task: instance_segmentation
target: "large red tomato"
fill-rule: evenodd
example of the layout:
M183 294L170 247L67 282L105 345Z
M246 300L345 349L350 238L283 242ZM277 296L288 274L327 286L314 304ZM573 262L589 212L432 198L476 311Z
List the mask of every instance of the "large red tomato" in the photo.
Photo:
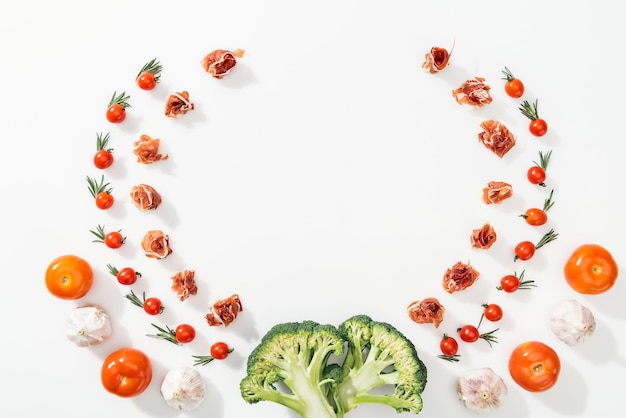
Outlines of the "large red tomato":
M93 283L93 271L89 263L84 259L74 255L63 255L53 260L49 265L45 273L45 283L48 290L51 294L59 298L69 300L74 300L82 298L91 288Z
M559 356L550 346L538 341L527 341L517 346L512 352L510 356L508 366L510 374L514 381L523 388L531 392L540 392L548 390L556 384L560 373L561 366Z
M564 275L567 282L575 291L584 294L599 294L608 291L616 282L618 275L618 267L616 262L611 253L605 248L596 244L584 244L575 249L565 264Z
M127 398L136 396L142 393L149 385L152 379L152 369L151 362L148 356L138 349L126 347L109 354L102 364L101 373L101 380L104 387L107 391L121 397Z

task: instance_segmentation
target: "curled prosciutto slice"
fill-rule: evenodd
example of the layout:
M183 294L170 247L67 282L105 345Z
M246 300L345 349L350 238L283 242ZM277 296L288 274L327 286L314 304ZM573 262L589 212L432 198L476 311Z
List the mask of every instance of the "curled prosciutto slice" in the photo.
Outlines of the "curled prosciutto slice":
M149 136L144 134L140 136L138 141L134 142L134 148L133 152L137 157L137 162L145 164L150 164L158 161L167 159L169 155L164 155L159 152L160 143L160 139L156 138L152 138Z
M473 230L470 239L472 248L483 249L489 249L495 242L497 238L496 232L492 226L488 222L480 228Z
M177 118L182 115L187 113L189 111L194 109L195 105L190 100L188 91L182 91L180 92L176 92L169 95L165 105L165 116L172 118Z
M237 58L242 58L245 50L239 49L232 51L222 49L218 49L209 53L202 59L201 64L205 71L215 78L221 79L231 71L237 65Z
M240 312L243 311L242 305L239 297L236 293L228 297L217 301L209 308L209 312L205 315L205 319L210 326L229 326L237 317Z
M449 65L449 61L452 53L452 49L449 53L445 48L434 46L425 56L425 60L422 65L422 68L432 74L443 70Z
M452 293L463 290L471 286L480 277L480 273L469 264L466 264L460 261L447 269L443 277L442 285L445 291L449 293Z
M130 192L130 196L132 200L136 207L142 211L149 211L154 210L161 204L162 200L161 196L152 186L145 184L139 184L132 187Z
M191 270L185 270L175 274L171 277L172 281L171 289L175 292L180 301L186 300L189 296L196 295L198 290L195 280L195 271Z
M408 305L407 310L410 319L419 324L428 323L432 323L436 329L444 319L445 307L439 302L437 298L430 297L420 300L416 300Z
M483 193L482 200L487 204L497 204L510 197L513 195L513 191L512 186L508 183L501 181L490 181L484 189L483 187Z
M459 104L465 104L478 107L481 107L492 102L492 98L489 92L491 87L484 83L485 79L481 77L475 77L474 79L466 80L459 88L452 91L453 96Z
M163 259L170 255L173 251L169 245L169 236L160 230L150 230L143 237L141 244L147 258Z
M509 151L513 148L516 143L513 133L508 130L508 128L497 120L486 120L480 124L483 131L478 134L478 140L488 149L501 158Z

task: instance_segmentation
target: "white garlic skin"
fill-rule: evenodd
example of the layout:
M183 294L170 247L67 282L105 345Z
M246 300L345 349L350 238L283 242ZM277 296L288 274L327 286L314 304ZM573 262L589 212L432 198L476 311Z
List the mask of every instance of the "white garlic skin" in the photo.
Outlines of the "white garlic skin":
M161 389L161 394L168 405L180 411L190 411L197 408L202 402L206 395L206 388L204 380L198 371L189 367L182 367L170 370L165 376L162 382Z
M486 413L501 406L502 398L508 394L508 389L502 378L498 375L490 368L482 368L471 370L458 380L457 387L457 393L460 399L469 410L478 413Z
M98 345L111 336L112 332L111 322L109 316L101 307L92 305L76 307L70 314L67 320L66 327L66 337L80 347L86 347Z
M550 327L553 333L562 341L569 346L573 346L583 342L586 338L591 336L595 330L596 324L593 313L586 307L575 300L564 300L557 303L553 309L550 318Z

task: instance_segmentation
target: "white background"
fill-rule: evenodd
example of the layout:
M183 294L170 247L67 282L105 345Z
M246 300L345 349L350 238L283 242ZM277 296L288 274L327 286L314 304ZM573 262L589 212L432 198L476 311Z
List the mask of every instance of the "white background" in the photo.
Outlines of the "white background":
M401 1L231 2L165 1L51 2L25 0L3 7L0 24L3 93L0 109L3 282L0 310L4 322L1 416L31 416L44 408L49 416L218 417L294 417L291 412L271 402L247 405L238 394L247 355L272 324L307 319L336 324L359 312L393 324L414 342L429 371L421 417L473 417L456 398L456 380L469 369L490 367L504 378L510 393L494 417L624 416L621 383L626 374L624 279L603 296L576 295L565 283L561 271L566 258L580 243L595 242L606 246L624 268L623 157L623 83L619 59L626 36L617 1ZM192 364L191 355L204 354L220 339L236 348L229 359L200 368L210 393L201 408L182 415L166 405L159 395L160 380L169 368ZM508 354L519 342L541 339L557 350L562 361L561 379L553 389L539 394L524 392L507 373ZM104 391L98 374L105 355L126 344L142 349L153 359L154 379L147 391L135 399L120 399ZM97 276L90 294L76 302L57 300L44 289L44 272L51 259L70 252L90 261ZM477 323L484 302L497 302L506 310L493 349L483 341L460 345L461 362L453 364L437 359L439 338L467 322ZM558 300L576 298L596 314L597 332L577 348L565 346L548 329L549 310ZM76 305L100 303L113 318L114 336L96 348L78 348L64 337L66 316ZM116 205L105 213L93 206L84 177L101 175L91 162L97 132L110 132L117 162L104 173L114 189ZM541 151L554 150L547 178L555 201L546 227L531 228L517 216L529 207L541 205L548 191L526 182L525 172ZM517 101L504 95L501 70L506 65L525 82L527 100L539 99L539 111L551 126L545 138L531 137ZM162 318L149 317L122 297L128 291L106 271L106 264L134 267L144 274L132 289L161 297L168 308ZM501 160L475 139L484 119L499 119L515 133L518 145ZM245 310L230 328L209 328L203 317L213 300L239 293ZM236 69L223 80L211 79L199 65L205 54L217 48L246 50ZM457 105L450 92L474 76L486 77L494 102L480 109ZM447 309L441 328L412 323L404 310L410 301L437 296ZM482 275L471 289L450 295L440 288L443 272L457 261L469 261ZM182 347L146 337L152 320L173 327L184 321L197 327L198 339ZM138 165L132 153L132 143L143 133L159 138L170 159L150 166ZM163 262L145 258L138 243L149 228L167 231L175 253ZM155 213L139 213L127 196L131 186L143 182L155 187L165 200ZM170 275L182 269L195 269L199 294L181 303L170 289ZM164 66L161 84L152 92L143 92L133 84L140 66L156 56ZM162 115L167 94L188 89L197 109L175 121ZM513 247L520 240L537 241L552 226L560 235L528 261L513 263ZM108 124L103 115L112 92L125 90L131 97L127 120L119 125ZM453 47L451 67L434 76L419 68L431 46ZM119 251L93 243L89 230L100 224L124 231L128 243ZM522 270L539 287L509 295L495 289L501 276ZM482 187L492 180L509 181L515 195L499 206L481 202ZM487 221L495 227L499 239L488 252L469 248L469 233ZM361 406L348 417L397 417L388 407Z

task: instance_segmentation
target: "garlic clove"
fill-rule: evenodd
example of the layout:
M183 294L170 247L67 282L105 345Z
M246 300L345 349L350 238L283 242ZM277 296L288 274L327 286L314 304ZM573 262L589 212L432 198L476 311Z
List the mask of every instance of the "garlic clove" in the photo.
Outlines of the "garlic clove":
M490 368L480 368L468 372L457 381L457 393L460 399L469 410L478 413L486 413L500 406L504 396L508 394L508 389L502 378L498 375Z
M577 300L564 300L557 303L553 308L549 321L551 330L561 341L570 346L573 346L583 342L586 338L591 336L595 330L596 324L594 316L590 309L582 305Z
M100 344L112 334L111 322L109 316L101 307L93 305L76 307L70 314L67 320L66 327L66 337L80 347L86 347Z
M161 394L168 405L181 411L190 411L197 408L201 404L205 397L206 393L206 388L204 380L198 371L189 367L182 367L173 369L166 373L161 385Z

